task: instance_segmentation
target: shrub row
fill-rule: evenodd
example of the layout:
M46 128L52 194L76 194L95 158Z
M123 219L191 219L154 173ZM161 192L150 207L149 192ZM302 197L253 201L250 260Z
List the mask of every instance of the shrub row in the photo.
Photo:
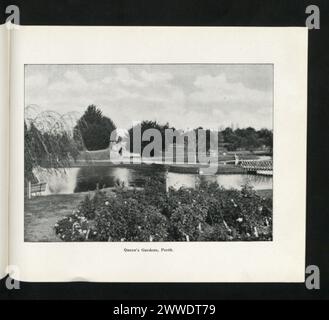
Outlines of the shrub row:
M182 188L176 190L171 188L166 193L164 182L160 180L149 180L143 190L130 190L121 186L109 194L105 191L96 191L93 197L87 195L75 212L63 219L59 220L55 226L56 234L64 241L224 241L231 240L250 241L261 240L265 241L272 240L272 199L258 196L254 190L246 184L241 190L231 189L224 189L216 183L206 184L200 184L196 189Z

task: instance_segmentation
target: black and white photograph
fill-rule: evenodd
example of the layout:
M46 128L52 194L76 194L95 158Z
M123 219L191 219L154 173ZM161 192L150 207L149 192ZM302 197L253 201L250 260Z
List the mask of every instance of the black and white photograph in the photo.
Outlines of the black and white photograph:
M326 50L328 6L326 2L237 0L192 2L112 1L85 2L81 0L43 3L33 0L18 1L1 5L0 47L0 300L99 300L107 300L106 313L109 317L153 318L185 314L216 318L223 314L218 300L328 299L328 261L325 250L328 237L326 148L327 108L327 57Z
M273 92L274 64L26 64L24 69L24 242L80 242L84 241L133 242L224 241L272 241L273 215L272 205L273 189Z

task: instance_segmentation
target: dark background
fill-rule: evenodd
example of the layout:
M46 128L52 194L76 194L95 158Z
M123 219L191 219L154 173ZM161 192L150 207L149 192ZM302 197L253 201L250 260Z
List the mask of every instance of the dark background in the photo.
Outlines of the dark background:
M281 299L329 299L329 229L329 210L326 202L329 195L328 144L328 83L329 65L327 47L329 36L328 30L329 18L329 0L272 0L182 1L140 1L136 0L104 1L79 1L75 0L59 1L8 1L0 0L0 16L3 24L6 18L5 9L7 5L14 4L20 7L20 24L25 25L113 25L174 26L305 26L306 17L305 8L312 3L320 7L320 30L309 30L308 99L307 206L306 265L316 265L320 268L321 290L307 290L304 283L296 284L219 284L150 284L50 283L21 283L21 290L6 290L4 280L0 281L0 299L119 299Z

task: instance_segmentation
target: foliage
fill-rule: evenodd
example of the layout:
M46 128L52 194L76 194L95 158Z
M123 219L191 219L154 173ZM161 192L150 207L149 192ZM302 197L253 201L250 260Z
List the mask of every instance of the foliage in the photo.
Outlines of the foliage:
M243 129L239 129L234 130L229 127L222 131L223 139L224 137L224 142L228 144L229 151L233 151L239 149L237 148L242 148L248 150L253 150L262 146L265 146L272 150L273 140L273 131L266 129L262 129L258 131L251 127Z
M91 230L90 223L85 216L78 211L74 213L65 217L55 224L55 231L60 237L64 241L83 241L88 240L89 236L90 236L90 232L95 232Z
M222 146L224 142L224 138L222 133L221 131L206 129L202 129L204 128L200 127L196 129L194 129L196 139L196 143L197 155L199 152L199 148L201 147L200 151L201 150L205 150L208 154L210 150L210 149L216 146L216 142L217 142L217 146L219 150ZM203 132L205 137L205 141L200 140L200 133ZM215 137L217 138L215 141Z
M116 128L114 122L109 118L103 116L102 111L94 105L90 105L85 112L82 117L78 120L76 125L74 129L74 138L79 141L81 136L85 147L89 150L98 150L108 148L109 146L111 134Z
M146 120L132 127L128 130L130 145L130 152L136 152L136 151L141 154L142 154L144 149L150 142L151 141L141 141L141 143L138 142L140 141L134 141L134 130L139 131L136 130L140 130L141 134L141 137L143 137L143 134L146 130L151 129L155 129L159 131L161 135L162 141L162 151L164 151L166 147L165 142L165 130L171 128L168 123L162 125L155 121L152 121ZM151 153L151 156L158 156L158 154L154 154L154 149Z
M240 190L232 189L228 190L221 187L216 183L201 183L197 189L181 188L177 190L170 188L167 194L165 191L164 182L153 179L147 183L143 190L128 190L123 186L118 187L114 193L108 194L102 191L97 191L93 198L87 197L79 206L77 212L59 221L56 227L56 233L67 241L85 240L90 241L189 241L264 240L272 240L272 199L259 197L254 190L247 185Z
M27 119L24 123L24 159L25 163L24 167L25 173L25 179L29 180L33 180L33 169L37 167L42 166L55 169L69 167L71 159L76 159L79 153L77 142L72 137L69 130L66 129L64 118L51 112L43 113L39 113L37 117Z
M90 220L95 218L95 212L97 208L101 206L104 202L106 198L106 194L100 191L95 193L94 197L91 197L89 194L85 196L85 198L80 204L78 207L78 213Z
M239 129L234 130L228 127L223 130L216 130L204 129L201 127L194 129L197 154L199 146L208 153L211 147L215 145L215 141L214 139L217 132L217 141L219 149L225 146L230 151L235 151L239 149L243 149L253 151L264 146L271 152L273 145L273 131L266 129L256 130L252 127L248 127L243 129L237 128ZM168 143L165 138L165 130L171 128L168 123L163 126L155 121L144 120L139 124L129 129L130 148L130 152L134 151L142 154L143 150L151 141L141 141L140 146L138 141L134 142L133 135L133 128L140 130L142 135L148 129L156 129L160 132L162 140L162 151L166 150ZM191 131L184 132L183 130L176 130L175 134L180 138L184 135L187 136ZM205 141L199 141L200 130L204 131L205 137ZM156 156L153 151L150 156ZM185 138L184 143L186 144L187 140ZM174 137L174 142L176 141L176 137Z
M136 199L117 200L112 198L107 200L96 212L95 226L99 233L97 239L101 241L148 241L152 240L157 241L164 240L167 232L166 219L155 207L139 203Z

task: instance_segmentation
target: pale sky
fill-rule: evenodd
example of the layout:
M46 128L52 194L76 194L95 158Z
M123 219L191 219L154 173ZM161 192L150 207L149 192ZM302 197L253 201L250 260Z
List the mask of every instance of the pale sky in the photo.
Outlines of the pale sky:
M88 105L93 104L99 107L105 115L111 118L118 128L129 128L134 121L149 120L156 120L163 124L167 122L178 129L195 128L201 126L205 128L217 128L229 126L233 123L241 128L251 126L257 129L264 128L272 129L273 89L273 65L260 65L181 64L177 65L26 65L25 70L25 106L33 104L38 106L41 110L51 110L63 114L74 111L82 115Z

